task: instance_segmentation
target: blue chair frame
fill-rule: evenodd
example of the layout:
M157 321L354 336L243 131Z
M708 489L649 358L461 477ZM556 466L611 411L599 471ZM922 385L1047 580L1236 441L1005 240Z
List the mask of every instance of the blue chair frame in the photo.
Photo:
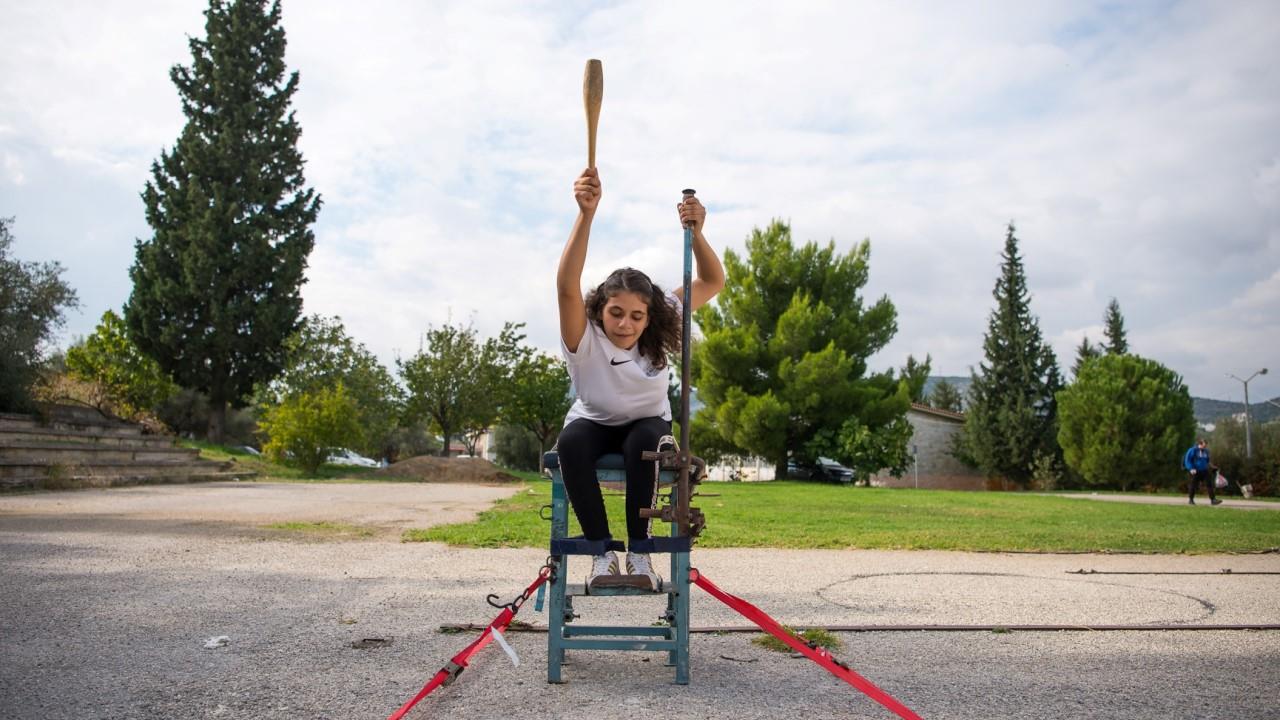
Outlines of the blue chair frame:
M622 626L574 624L573 598L588 594L584 583L568 584L569 558L576 555L591 556L622 549L622 543L614 541L607 547L605 542L567 537L569 505L557 454L554 450L544 455L544 465L551 473L552 487L550 555L556 569L549 591L548 628L548 683L561 683L566 650L656 651L668 653L668 665L674 667L676 684L689 684L689 561L690 538L678 536L676 525L671 524L671 537L653 537L646 546L629 548L636 552L666 553L670 554L670 573L657 592L632 588L597 588L589 594L595 596L667 595L666 626ZM597 476L602 485L625 484L625 468L621 454L612 454L601 457L596 466ZM668 487L673 495L677 492L676 471L661 470L658 485Z

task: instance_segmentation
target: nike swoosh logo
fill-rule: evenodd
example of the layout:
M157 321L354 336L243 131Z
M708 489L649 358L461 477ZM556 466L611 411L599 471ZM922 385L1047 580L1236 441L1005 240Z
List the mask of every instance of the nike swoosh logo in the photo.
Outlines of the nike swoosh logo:
M616 359L611 359L609 363L613 366L617 366L631 361L630 359L621 361L617 361Z

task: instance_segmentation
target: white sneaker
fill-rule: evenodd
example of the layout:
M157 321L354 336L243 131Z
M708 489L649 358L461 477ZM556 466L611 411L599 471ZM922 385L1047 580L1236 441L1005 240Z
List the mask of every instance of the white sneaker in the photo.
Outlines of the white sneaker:
M647 577L651 586L650 589L655 592L659 590L661 586L661 578L653 569L649 555L641 553L628 553L626 560L627 575L642 575Z
M594 584L597 579L602 577L613 576L620 574L618 557L614 551L609 551L604 554L595 556L593 558L591 570L587 577L586 583L588 587Z

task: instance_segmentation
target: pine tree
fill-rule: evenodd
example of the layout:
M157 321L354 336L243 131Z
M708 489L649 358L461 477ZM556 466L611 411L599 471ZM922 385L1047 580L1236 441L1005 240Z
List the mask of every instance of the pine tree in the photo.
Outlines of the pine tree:
M317 217L321 199L305 185L302 157L296 146L301 130L289 105L298 85L298 72L286 75L284 34L278 0L268 9L264 0L212 0L206 14L206 39L190 38L192 65L172 67L170 75L180 94L186 125L171 151L162 153L142 194L153 238L136 242L136 260L129 273L135 285L124 314L133 340L182 386L208 393L210 403L209 438L220 441L227 404L240 405L256 384L276 377L285 363L284 341L299 327L303 273L315 239L310 227Z
M766 230L755 229L746 241L747 257L725 251L727 285L715 302L698 310L697 319L705 337L692 348L692 376L703 406L691 421L692 442L700 456L755 455L774 463L778 477L784 477L789 459L805 464L824 456L836 459L864 479L884 467L900 472L908 465L907 442L911 432L905 416L910 403L910 384L895 377L894 371L868 373L868 358L884 347L896 331L896 311L886 296L867 304L860 294L869 277L869 242L864 240L845 255L836 254L834 243L794 245L787 224L775 220Z
M989 476L1006 478L1025 486L1033 477L1036 465L1046 457L1058 458L1056 394L1062 385L1055 355L1042 337L1037 318L1031 314L1029 293L1014 227L1011 223L1007 230L1001 273L993 292L996 303L984 341L985 360L972 375L964 436L965 453Z
M1169 460L1179 457L1193 441L1196 428L1191 397L1180 376L1155 361L1128 354L1109 354L1087 364L1071 386L1058 393L1060 412L1059 440L1067 463L1088 485L1124 489L1145 485L1175 487L1186 479L1178 464Z
M925 389L931 370L931 356L927 353L924 362L918 361L914 356L908 355L907 361L900 373L900 379L907 383L910 400L914 403L923 403L925 399Z
M1091 343L1086 335L1077 347L1076 352L1076 359L1072 367L1072 376L1078 378L1085 363L1092 359L1101 357L1105 349Z
M1106 342L1102 346L1107 355L1126 355L1129 351L1123 317L1117 300L1113 297L1107 307L1104 318Z
M963 397L957 386L945 379L940 379L935 385L928 397L928 404L935 408L957 412L963 412Z

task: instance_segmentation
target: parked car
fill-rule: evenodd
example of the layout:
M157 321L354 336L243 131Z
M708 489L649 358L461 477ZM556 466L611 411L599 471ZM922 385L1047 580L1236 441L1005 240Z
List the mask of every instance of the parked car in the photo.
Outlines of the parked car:
M379 467L378 461L362 456L350 450L344 448L340 448L332 451L326 461L328 464L374 468Z
M787 468L787 477L797 479L808 479L844 483L852 483L854 475L853 471L828 458L819 458L817 462L811 465L798 463L794 461L788 461Z

